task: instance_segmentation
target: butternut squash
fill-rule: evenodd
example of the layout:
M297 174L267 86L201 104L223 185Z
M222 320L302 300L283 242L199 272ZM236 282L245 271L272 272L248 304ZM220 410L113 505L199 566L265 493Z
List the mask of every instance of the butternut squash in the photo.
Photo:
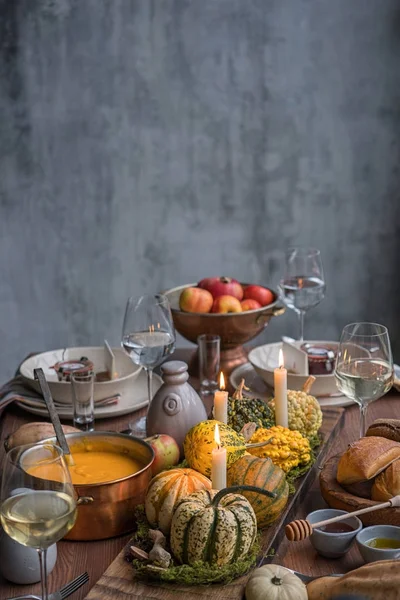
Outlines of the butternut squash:
M367 564L346 574L339 578L325 577L310 582L307 586L308 600L331 600L336 597L342 595L356 595L360 596L366 600L398 600L400 587L400 560L383 560Z

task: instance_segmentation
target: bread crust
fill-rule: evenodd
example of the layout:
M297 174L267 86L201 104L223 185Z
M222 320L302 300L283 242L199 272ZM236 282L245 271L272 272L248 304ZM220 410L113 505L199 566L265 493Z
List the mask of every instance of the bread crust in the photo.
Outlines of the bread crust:
M337 481L343 485L369 480L377 475L400 457L400 443L382 437L372 436L367 436L351 444L344 454L340 458L337 471Z
M400 442L400 420L394 419L378 419L371 424L366 433L366 436L376 436L381 437L398 442Z
M400 460L397 460L392 463L382 472L377 476L372 487L371 496L372 500L386 502L395 496L400 494Z

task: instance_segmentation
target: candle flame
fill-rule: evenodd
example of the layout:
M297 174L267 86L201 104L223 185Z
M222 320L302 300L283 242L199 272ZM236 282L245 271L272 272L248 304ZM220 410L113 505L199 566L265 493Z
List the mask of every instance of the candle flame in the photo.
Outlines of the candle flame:
M279 356L278 363L280 368L283 368L284 366L284 358L282 349L280 349L279 352Z
M219 386L220 390L224 390L225 388L225 381L224 376L222 370L220 373Z
M219 427L217 423L215 426L214 437L216 444L217 442L218 448L219 448L221 444L220 437Z

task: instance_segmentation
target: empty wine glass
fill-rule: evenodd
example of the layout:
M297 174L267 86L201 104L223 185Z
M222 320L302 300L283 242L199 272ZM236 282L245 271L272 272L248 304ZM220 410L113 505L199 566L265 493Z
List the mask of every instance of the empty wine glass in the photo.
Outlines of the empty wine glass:
M134 363L143 366L147 373L149 405L153 397L152 388L152 379L153 369L161 364L166 357L173 352L175 345L175 333L169 301L167 297L161 294L155 294L129 298L126 308L122 334L122 346ZM128 425L138 434L145 434L146 419L143 418L132 426Z
M19 446L9 451L5 458L2 476L0 517L3 528L10 537L22 545L37 549L39 556L43 600L48 600L46 556L48 547L62 538L74 525L76 518L76 506L74 490L61 448L51 444L38 444L29 446Z
M299 315L300 331L299 340L303 342L304 336L304 317L306 312L320 303L324 296L325 292L325 283L322 262L319 250L314 248L304 248L294 247L288 249L286 253L284 273L280 281L279 286L280 294L287 307L293 310Z
M366 430L366 417L368 405L388 392L392 386L394 376L393 363L389 335L386 327L377 323L361 322L346 325L342 332L338 349L336 361L335 374L337 387L343 394L357 403L360 408L360 437L364 437Z

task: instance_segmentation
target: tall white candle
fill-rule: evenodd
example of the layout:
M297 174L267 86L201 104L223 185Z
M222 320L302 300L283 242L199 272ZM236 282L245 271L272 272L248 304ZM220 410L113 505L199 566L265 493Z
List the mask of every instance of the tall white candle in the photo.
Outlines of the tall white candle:
M222 371L220 374L220 390L217 390L214 394L214 419L215 419L227 425L228 413L228 392L224 391L225 385L224 377Z
M212 449L212 462L211 473L212 489L216 490L220 490L226 488L227 472L227 454L226 449L221 447L220 443L220 439L218 423L217 425L216 423L215 428L214 438L217 444L217 448Z
M288 418L287 395L287 371L284 367L284 361L282 349L279 349L279 367L274 370L274 384L275 406L275 418L276 424L284 427L288 427Z

